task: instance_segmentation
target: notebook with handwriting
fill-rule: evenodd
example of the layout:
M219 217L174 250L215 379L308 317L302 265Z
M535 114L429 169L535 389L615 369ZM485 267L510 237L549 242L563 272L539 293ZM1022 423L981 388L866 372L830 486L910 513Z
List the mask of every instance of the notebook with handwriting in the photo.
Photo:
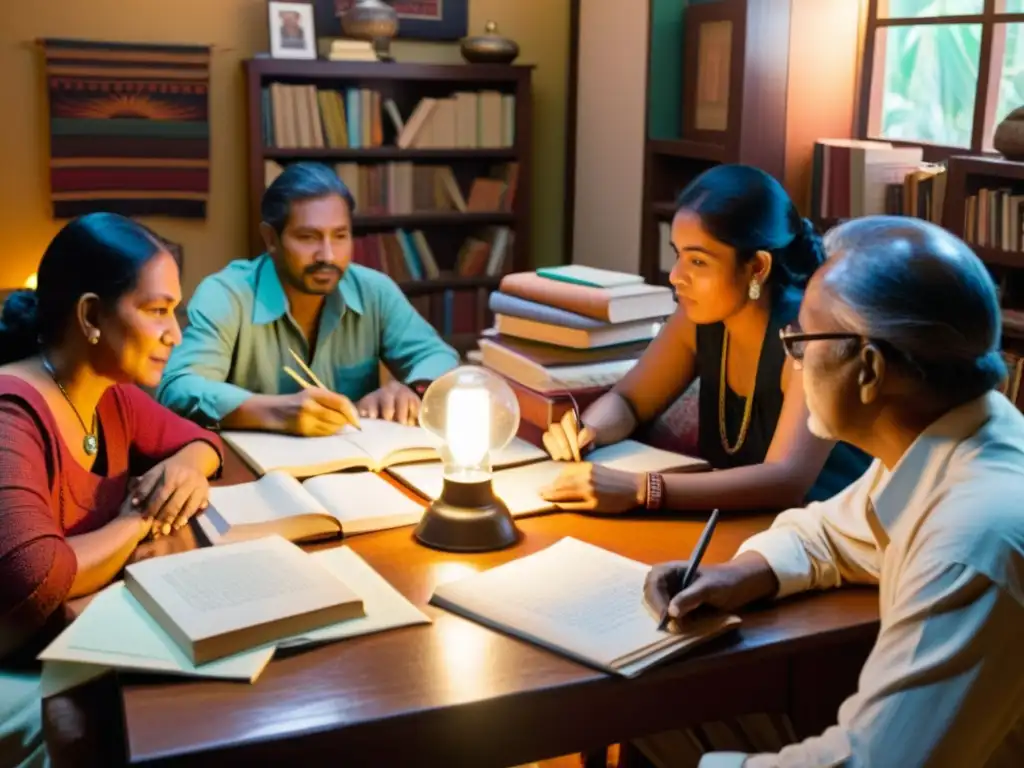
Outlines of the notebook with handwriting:
M300 478L352 469L379 471L389 466L420 461L435 461L439 459L437 438L421 427L403 425L383 420L363 419L361 432L347 425L336 435L324 437L303 437L255 431L225 431L220 434L254 471L261 475L277 470ZM504 449L491 458L494 466L506 466L541 459L545 455L542 450L516 438Z
M556 505L542 498L539 491L551 484L565 467L567 463L548 460L493 472L492 479L495 494L504 501L513 517L518 517L555 511ZM585 455L585 460L601 465L632 472L666 472L703 471L709 467L704 460L656 448L631 440L624 441L593 450ZM438 464L413 464L388 468L387 472L422 497L432 499L439 496L443 487L443 468Z
M301 482L291 475L281 471L271 471L255 482L211 488L208 509L197 517L197 523L213 545L227 544L276 534L296 543L388 529L417 523L423 515L424 505L408 496L378 474L367 472L326 474L313 477Z
M684 624L679 633L657 630L659 617L650 612L643 599L643 585L650 566L567 536L544 550L497 567L437 587L431 599L432 604L607 672L632 677L655 665L683 653L741 624L739 618L731 615L707 615Z

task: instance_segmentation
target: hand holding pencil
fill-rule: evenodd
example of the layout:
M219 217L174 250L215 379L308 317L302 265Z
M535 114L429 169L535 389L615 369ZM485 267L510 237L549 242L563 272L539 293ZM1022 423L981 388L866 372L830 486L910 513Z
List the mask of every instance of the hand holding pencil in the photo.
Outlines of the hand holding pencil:
M288 410L284 417L288 431L305 436L323 436L334 434L346 425L361 429L358 413L353 403L346 397L328 389L294 350L289 350L305 377L289 366L284 366L284 372L298 383L302 389L299 393L287 397Z

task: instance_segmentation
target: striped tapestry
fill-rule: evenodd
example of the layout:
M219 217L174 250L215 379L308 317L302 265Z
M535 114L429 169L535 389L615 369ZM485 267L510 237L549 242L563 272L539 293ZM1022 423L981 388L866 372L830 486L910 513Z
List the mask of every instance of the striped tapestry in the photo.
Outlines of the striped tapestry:
M209 185L208 87L210 51L209 47L106 43L48 39L44 42L50 111L51 143L51 192L54 218L68 218L94 211L111 211L130 216L159 215L205 219Z

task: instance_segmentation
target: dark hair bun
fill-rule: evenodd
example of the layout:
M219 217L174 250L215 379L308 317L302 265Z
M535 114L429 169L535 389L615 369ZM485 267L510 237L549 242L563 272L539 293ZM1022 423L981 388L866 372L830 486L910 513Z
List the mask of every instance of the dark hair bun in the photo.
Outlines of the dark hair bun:
M5 302L0 317L0 324L8 333L38 333L38 301L35 291L26 289L12 292Z
M39 317L37 296L34 290L19 290L12 293L5 302L0 317L0 364L26 358L36 353L39 345Z

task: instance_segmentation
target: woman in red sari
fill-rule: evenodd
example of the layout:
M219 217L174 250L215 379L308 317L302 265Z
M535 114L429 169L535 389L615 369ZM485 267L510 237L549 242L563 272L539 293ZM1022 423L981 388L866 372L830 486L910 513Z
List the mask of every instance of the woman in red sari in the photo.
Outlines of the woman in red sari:
M145 538L165 535L182 526L207 503L208 479L221 467L221 444L212 434L162 408L136 385L155 387L181 332L173 312L180 299L179 266L157 237L137 223L115 214L93 213L71 221L56 235L39 264L38 290L17 292L7 300L0 318L0 659L23 646L66 600L94 593L113 581ZM39 715L30 676L5 677L0 671L0 689L24 699L24 707L0 694L0 767L45 752L26 730ZM22 738L4 738L4 714ZM20 744L22 755L4 755L4 744ZM34 705L36 718L24 715Z

